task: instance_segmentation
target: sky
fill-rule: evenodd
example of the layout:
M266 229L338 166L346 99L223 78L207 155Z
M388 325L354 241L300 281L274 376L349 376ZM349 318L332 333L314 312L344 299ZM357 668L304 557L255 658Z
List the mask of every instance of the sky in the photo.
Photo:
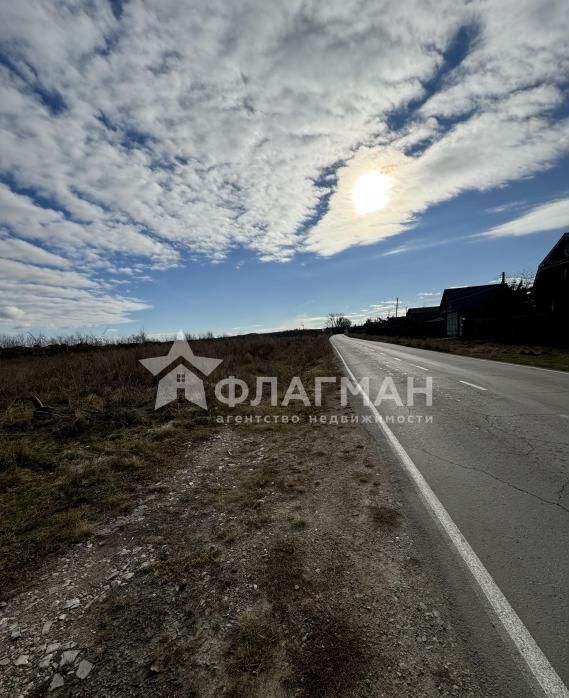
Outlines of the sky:
M569 225L569 13L563 0L328 0L324 2L293 0L142 0L120 1L0 0L0 332L58 335L78 331L122 337L143 328L151 335L178 331L231 333L322 326L329 312L342 312L355 321L394 313L397 297L400 308L438 304L444 287L495 282L503 270L511 277L532 272Z

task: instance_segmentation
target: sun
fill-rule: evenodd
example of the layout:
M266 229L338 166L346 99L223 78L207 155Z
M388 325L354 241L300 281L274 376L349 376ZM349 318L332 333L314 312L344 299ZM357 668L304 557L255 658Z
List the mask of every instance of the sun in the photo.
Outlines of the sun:
M373 170L359 176L355 183L352 192L353 203L358 214L362 215L382 209L387 205L389 199L390 187L390 177L378 171Z

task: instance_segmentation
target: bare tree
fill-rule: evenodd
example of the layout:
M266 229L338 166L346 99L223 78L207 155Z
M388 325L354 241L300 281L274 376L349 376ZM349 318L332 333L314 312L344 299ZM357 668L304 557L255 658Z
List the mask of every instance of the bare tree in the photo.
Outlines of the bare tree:
M330 313L327 320L326 327L333 330L342 331L346 330L350 328L352 324L351 320L342 314L340 313Z

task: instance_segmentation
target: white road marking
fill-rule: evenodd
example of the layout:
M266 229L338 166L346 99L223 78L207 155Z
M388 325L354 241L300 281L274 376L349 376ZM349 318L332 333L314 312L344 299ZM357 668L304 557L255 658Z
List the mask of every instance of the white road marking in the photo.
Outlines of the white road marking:
M482 387L472 383L470 383L466 381L460 380L459 382L483 391L487 391L487 388Z
M364 401L373 414L417 489L429 513L442 527L488 601L492 609L528 667L534 678L547 698L569 698L569 691L502 592L444 507L419 470L391 430L382 419L375 406L353 374L340 352L334 344L334 348L344 365L346 370Z
M427 371L430 369L421 366L419 365L414 365L415 367L425 371Z

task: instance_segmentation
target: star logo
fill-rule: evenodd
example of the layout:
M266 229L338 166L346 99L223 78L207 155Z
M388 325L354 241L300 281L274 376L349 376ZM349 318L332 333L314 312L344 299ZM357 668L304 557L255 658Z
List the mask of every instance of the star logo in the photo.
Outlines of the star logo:
M223 362L219 359L201 357L194 355L183 333L179 332L167 355L153 358L141 359L140 363L156 377L170 367L170 370L159 379L156 398L155 410L177 399L179 389L183 389L186 400L207 410L206 396L203 381L182 362L182 358L189 364L199 370L203 375L208 376Z

